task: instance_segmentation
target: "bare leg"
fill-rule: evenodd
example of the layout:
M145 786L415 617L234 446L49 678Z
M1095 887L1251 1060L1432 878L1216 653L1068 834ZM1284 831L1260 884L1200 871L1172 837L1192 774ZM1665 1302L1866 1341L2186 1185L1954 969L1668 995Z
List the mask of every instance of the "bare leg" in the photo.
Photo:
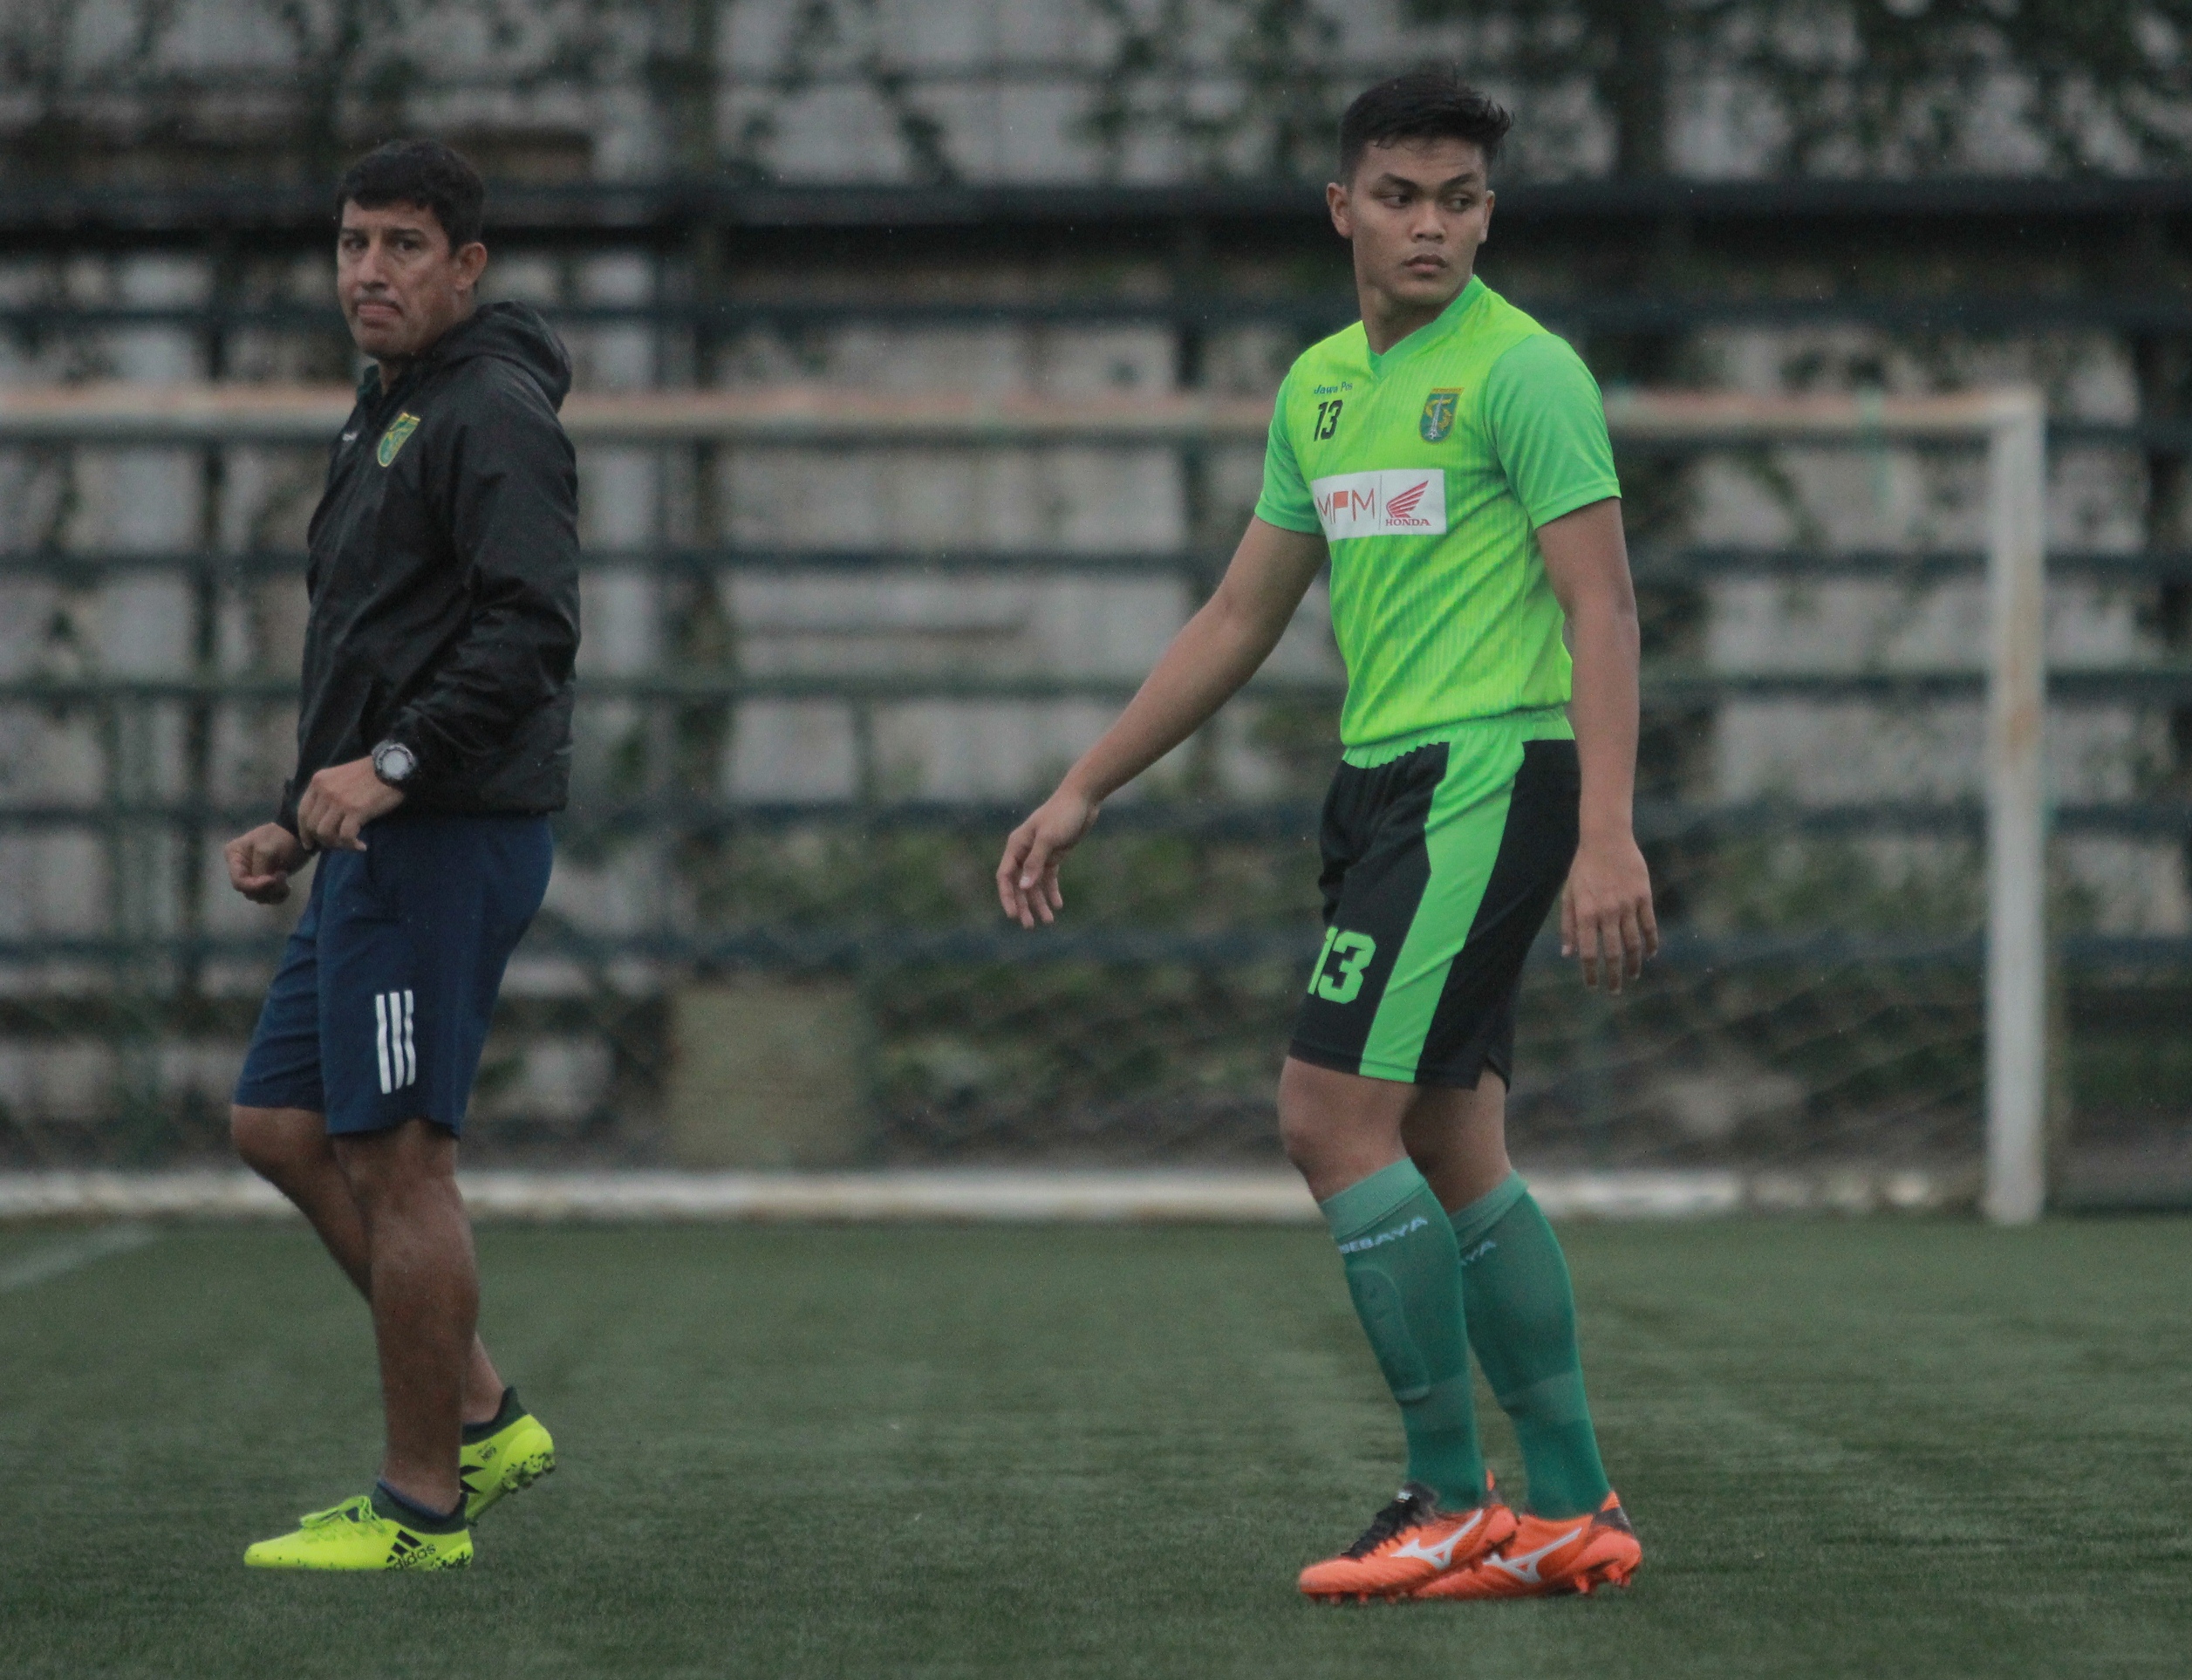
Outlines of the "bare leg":
M1436 1086L1419 1088L1417 1100L1403 1123L1402 1138L1409 1154L1450 1213L1494 1191L1513 1171L1504 1141L1505 1082L1487 1068L1473 1090Z
M381 1371L387 1437L381 1479L398 1492L429 1509L454 1509L463 1497L459 1475L464 1372L477 1321L478 1280L470 1229L454 1180L455 1140L448 1132L421 1118L385 1130L336 1139L335 1157L351 1186L365 1231L371 1260L371 1301Z
M1331 1070L1289 1057L1284 1063L1279 1089L1279 1114L1281 1142L1290 1160L1301 1173L1313 1196L1320 1201L1403 1158L1403 1123L1417 1095L1416 1087Z
M1279 1090L1280 1128L1285 1150L1320 1202L1403 1158L1411 1158L1449 1212L1458 1208L1496 1188L1512 1171L1504 1144L1505 1083L1487 1069L1474 1089L1408 1085L1328 1069L1290 1058L1284 1064Z
M232 1135L240 1158L303 1211L339 1267L370 1303L372 1297L369 1256L364 1223L348 1183L338 1164L321 1113L304 1110L235 1107L231 1110ZM477 1335L474 1335L464 1380L463 1419L467 1424L487 1422L498 1412L504 1384Z

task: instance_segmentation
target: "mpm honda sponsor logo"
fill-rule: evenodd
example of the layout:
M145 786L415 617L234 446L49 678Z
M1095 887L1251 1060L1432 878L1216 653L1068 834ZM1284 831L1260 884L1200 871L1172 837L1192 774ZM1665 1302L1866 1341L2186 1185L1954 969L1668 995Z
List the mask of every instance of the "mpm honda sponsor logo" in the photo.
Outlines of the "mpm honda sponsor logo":
M1446 529L1444 471L1421 468L1357 473L1318 479L1311 486L1321 523L1329 540L1390 535L1405 536L1443 535Z

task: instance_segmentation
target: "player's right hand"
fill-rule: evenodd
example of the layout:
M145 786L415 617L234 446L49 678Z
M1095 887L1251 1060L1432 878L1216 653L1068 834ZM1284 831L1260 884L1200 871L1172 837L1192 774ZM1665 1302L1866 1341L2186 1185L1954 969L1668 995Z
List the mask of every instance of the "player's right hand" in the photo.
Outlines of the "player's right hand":
M1091 829L1100 808L1097 801L1063 785L1009 837L995 878L1003 912L1026 928L1051 924L1064 904L1057 877L1063 856Z
M308 854L297 837L277 823L266 823L228 843L223 850L232 887L249 900L263 905L281 904L290 896L289 876L302 864Z

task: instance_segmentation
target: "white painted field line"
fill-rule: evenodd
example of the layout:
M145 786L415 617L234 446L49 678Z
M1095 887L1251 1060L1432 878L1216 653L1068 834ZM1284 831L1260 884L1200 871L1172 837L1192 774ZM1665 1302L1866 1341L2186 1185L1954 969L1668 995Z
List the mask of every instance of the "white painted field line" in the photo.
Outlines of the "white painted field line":
M941 1221L1316 1224L1318 1211L1296 1175L1284 1169L1181 1170L915 1169L830 1173L489 1171L461 1172L460 1187L475 1217L539 1220ZM1553 1218L1676 1219L1756 1212L1919 1211L1967 1204L1973 1188L1960 1175L1852 1166L1799 1171L1709 1170L1533 1172L1524 1168L1541 1206ZM295 1211L276 1191L248 1172L235 1169L157 1172L0 1173L0 1220L70 1217L130 1219L191 1217L295 1219Z
M137 1224L117 1224L41 1246L0 1268L0 1294L28 1289L105 1258L140 1249L157 1240L157 1231Z
M601 1175L491 1171L460 1176L467 1204L476 1216L574 1219L727 1219L764 1221L1131 1222L1298 1223L1315 1220L1315 1207L1297 1176L1289 1171L946 1169L840 1173L736 1173L629 1172Z
M294 1216L294 1209L272 1186L246 1170L229 1168L139 1171L86 1171L0 1172L0 1220L60 1218L151 1219L174 1216L208 1217Z

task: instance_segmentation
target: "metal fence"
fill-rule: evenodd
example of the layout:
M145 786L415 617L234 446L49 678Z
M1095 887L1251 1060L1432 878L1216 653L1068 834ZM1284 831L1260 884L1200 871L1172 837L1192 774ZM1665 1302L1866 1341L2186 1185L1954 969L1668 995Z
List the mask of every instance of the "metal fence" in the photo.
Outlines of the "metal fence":
M581 782L563 827L559 889L520 960L481 1089L487 1151L643 1161L691 1153L689 1069L742 1020L778 1035L718 1079L775 1062L853 1115L824 1145L846 1158L959 1159L1038 1154L1152 1159L1268 1151L1268 1082L1315 940L1315 792L1329 763L1336 672L1309 623L1301 656L1252 686L1234 737L1199 741L1145 799L1117 802L1074 866L1072 922L1040 938L1000 926L987 889L997 842L1051 768L1022 752L1017 788L938 792L908 782L885 750L893 730L990 733L1042 713L1072 737L1130 693L1137 659L1048 669L947 646L859 668L756 659L735 622L740 580L839 590L1155 585L1181 611L1205 591L1223 555L1191 547L819 545L727 540L727 510L686 510L684 536L592 550L588 586L640 589L652 655L582 666ZM1789 787L1731 795L1708 760L1733 710L1871 719L1978 716L1979 657L1731 660L1697 640L1647 667L1648 736L1663 744L1638 816L1670 916L1659 976L1615 1005L1586 998L1542 949L1526 988L1517 1144L1543 1160L1977 1163L1983 1084L1980 790ZM298 591L297 552L207 545L137 550L17 550L0 559L19 618L42 602L156 582L186 620L174 669L58 668L51 639L0 681L0 720L17 739L79 741L74 771L0 801L0 846L74 849L97 914L63 928L23 903L1 947L0 1033L91 1095L40 1108L40 1082L19 1076L8 1099L9 1151L19 1159L150 1159L216 1146L230 1069L279 934L226 904L213 873L221 838L266 814L295 678L230 640L229 625ZM587 460L620 450L683 462L692 486L757 451L792 463L852 452L1168 456L1181 495L1218 499L1227 461L1253 463L1267 409L1260 403L1144 399L1055 403L895 399L811 390L574 400L570 420ZM313 452L341 418L340 397L208 389L162 398L95 388L0 395L0 447L22 471L76 451L154 447L216 481L251 450ZM1648 614L1695 616L1714 591L1750 584L1892 588L1920 604L1977 579L1977 536L1854 547L1699 542L1673 516L1646 523L1635 560ZM2192 939L2096 931L2059 901L2066 1001L2120 1018L2127 998L2169 998L2192 972ZM741 788L741 725L770 708L820 708L843 778L834 792L784 796ZM2149 660L2057 668L2050 686L2059 716L2147 714L2192 702L2192 670ZM2072 789L2054 814L2059 837L2181 849L2189 812L2181 797ZM1662 488L1714 458L1769 465L1793 447L1736 434L1621 439L1624 481ZM2110 586L2192 574L2192 556L2057 549L2048 563L2059 587ZM1889 445L1862 436L1803 444L1879 464ZM2064 443L2140 445L2141 432L2058 431Z

